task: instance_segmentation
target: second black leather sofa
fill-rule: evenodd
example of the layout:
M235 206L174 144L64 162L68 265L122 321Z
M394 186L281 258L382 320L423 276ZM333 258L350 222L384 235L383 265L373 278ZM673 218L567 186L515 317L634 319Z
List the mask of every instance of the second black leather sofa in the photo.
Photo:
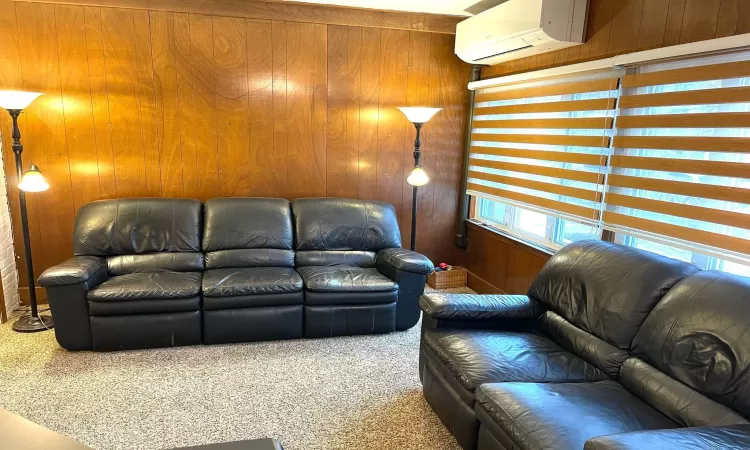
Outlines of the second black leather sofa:
M97 201L82 207L77 216L73 241L74 257L42 273L38 283L45 288L55 323L56 339L66 350L112 350L196 344L387 332L411 328L419 319L418 297L423 293L426 275L433 270L432 263L422 255L402 248L394 206L380 202L327 198L295 200L256 198L226 198L209 200L205 205L190 199L131 199Z

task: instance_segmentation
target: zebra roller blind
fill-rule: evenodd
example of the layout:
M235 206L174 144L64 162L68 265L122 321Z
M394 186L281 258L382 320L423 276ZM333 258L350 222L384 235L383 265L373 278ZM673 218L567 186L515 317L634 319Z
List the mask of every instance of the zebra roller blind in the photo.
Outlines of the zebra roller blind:
M610 70L593 74L537 81L481 90L475 98L472 138L468 176L468 193L589 224L597 224L600 219L607 162L610 150L618 88L621 72Z
M603 217L604 227L615 231L672 239L675 244L697 246L746 259L750 251L750 61L740 59L735 55L708 59L647 65L636 69L622 78L622 88L613 144L614 150L605 198L606 210Z

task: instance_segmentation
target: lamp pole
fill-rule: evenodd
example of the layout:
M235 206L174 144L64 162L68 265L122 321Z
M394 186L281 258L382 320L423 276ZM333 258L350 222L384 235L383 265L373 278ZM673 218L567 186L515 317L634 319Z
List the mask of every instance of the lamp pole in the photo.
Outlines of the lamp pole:
M28 172L24 173L22 162L23 145L21 143L21 134L18 125L18 119L23 110L43 93L6 90L0 90L0 107L7 110L12 119L12 150L14 154L19 192L19 205L21 217L21 225L24 244L26 271L29 289L30 314L21 316L13 325L13 331L27 333L47 330L53 327L52 317L39 315L36 296L30 237L29 233L28 216L25 191L37 192L45 190L49 187L36 166L32 166Z
M31 315L22 317L14 323L13 329L18 332L29 332L40 331L53 327L52 317L44 316L43 318L39 316L35 289L35 282L28 223L28 218L25 193L22 189L19 189L19 203L21 218L22 231L24 243L26 270L29 287L29 298L31 311ZM21 110L15 109L8 110L12 120L13 125L12 132L12 150L15 156L15 160L17 179L21 180L23 173L22 157L23 147L20 141L21 136L18 124L18 120Z
M414 251L416 246L416 237L417 215L417 200L418 186L414 184L413 189L412 207L411 228L410 250ZM420 149L421 145L420 136L422 127L425 123L414 123L416 130L415 149L413 153L414 159L414 170L420 167L421 152Z

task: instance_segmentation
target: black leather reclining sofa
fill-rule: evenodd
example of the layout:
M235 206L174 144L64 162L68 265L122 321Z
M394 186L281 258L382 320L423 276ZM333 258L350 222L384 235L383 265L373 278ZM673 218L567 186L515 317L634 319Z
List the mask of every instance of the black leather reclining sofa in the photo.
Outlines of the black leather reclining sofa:
M300 199L291 203L285 199L257 198L218 198L202 203L191 199L133 199L96 201L82 207L77 215L73 239L74 257L43 272L38 283L46 289L59 345L70 350L110 350L374 333L408 329L416 324L420 315L418 300L423 291L427 274L433 270L432 263L422 255L402 248L395 210L391 205L379 202L329 198Z
M695 266L639 250L599 241L583 241L566 246L551 258L534 281L527 296L427 294L419 300L424 313L420 357L420 372L425 398L464 449L494 450L511 449L601 450L672 449L750 449L750 293L750 279L714 271L701 271Z

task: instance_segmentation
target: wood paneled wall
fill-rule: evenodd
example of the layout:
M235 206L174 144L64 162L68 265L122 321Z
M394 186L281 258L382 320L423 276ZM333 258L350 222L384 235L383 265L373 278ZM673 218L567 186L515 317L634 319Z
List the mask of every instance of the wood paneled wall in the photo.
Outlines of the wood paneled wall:
M746 33L750 33L750 1L746 0L590 0L586 41L582 45L508 62L482 69L482 78L489 78L513 73L559 66L609 57L620 54Z
M466 267L469 272L468 285L477 292L491 294L496 293L519 294L526 294L533 280L549 258L548 254L516 241L507 238L495 232L473 223L469 223L468 230L469 246L465 256Z
M271 196L291 199L310 196L338 196L389 201L395 205L401 222L404 245L408 247L412 188L404 181L412 165L414 128L394 107L423 104L445 108L424 128L424 166L433 179L420 193L418 249L436 260L455 260L457 253L452 243L460 179L469 67L453 55L453 35L391 29L264 20L163 11L0 1L0 88L46 92L21 117L25 165L35 162L51 183L50 191L27 195L36 275L71 256L74 217L79 206L97 199L140 196L209 198L221 196ZM0 113L0 130L4 130L6 171L12 185L16 184L9 144L10 121ZM17 203L13 201L17 253L23 258Z

